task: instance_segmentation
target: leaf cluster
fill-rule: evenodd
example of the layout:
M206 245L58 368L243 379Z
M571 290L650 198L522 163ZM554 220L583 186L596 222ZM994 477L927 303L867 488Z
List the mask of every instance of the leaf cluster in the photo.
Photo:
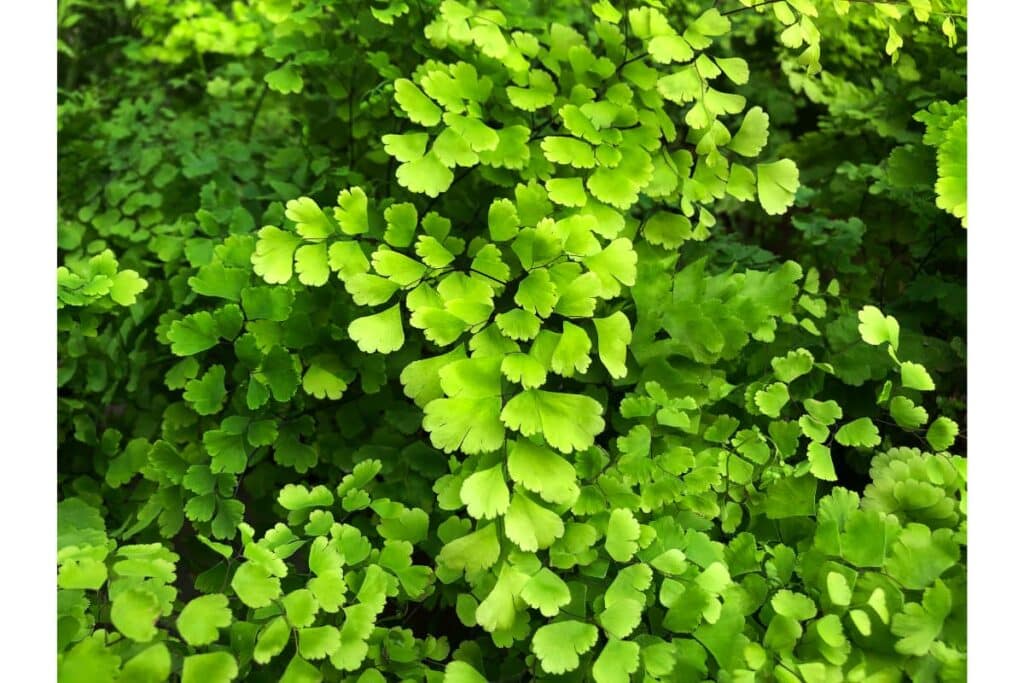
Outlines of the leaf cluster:
M963 83L925 78L960 62L952 46L963 31L962 2L855 3L827 0L546 3L266 0L241 3L81 2L61 13L58 335L59 346L58 675L59 681L422 681L452 683L513 680L728 681L965 680L966 660L966 466L962 420L963 317L955 305L965 216ZM879 260L895 243L907 248L892 284ZM875 224L893 206L908 208L908 227ZM948 291L946 318L913 307Z

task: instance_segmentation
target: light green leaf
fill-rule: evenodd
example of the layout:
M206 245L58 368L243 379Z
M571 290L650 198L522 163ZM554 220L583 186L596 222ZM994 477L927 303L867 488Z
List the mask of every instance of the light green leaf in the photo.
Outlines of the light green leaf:
M846 578L843 574L836 572L829 572L826 578L826 583L829 599L834 605L843 606L849 606L852 596L852 591Z
M618 296L622 285L630 287L636 283L636 272L637 256L629 239L625 238L616 238L597 254L583 258L583 264L600 278L602 287L601 296L607 298Z
M111 299L116 303L123 306L129 306L135 303L138 295L148 287L148 283L134 270L122 270L115 275L112 279L110 289L108 293Z
M395 81L395 100L406 114L413 122L429 127L437 125L441 120L441 109L416 86L412 81L403 78Z
M444 396L439 375L440 371L451 363L466 358L464 347L458 346L448 353L438 356L415 361L405 366L400 375L400 380L404 388L405 395L413 400L417 406L424 407L432 401Z
M384 237L385 241L390 245L396 247L406 247L411 246L418 222L418 215L415 205L406 202L392 205L385 210L384 215L387 226Z
M305 285L317 287L324 285L328 280L330 272L327 247L325 243L300 246L295 253L295 271L300 282Z
M817 481L813 476L801 476L799 477L785 477L774 480L768 486L764 502L764 513L770 519L787 519L787 518L813 515L816 503Z
M395 305L376 314L355 319L348 325L348 334L357 344L360 350L366 353L377 353L388 354L399 350L404 343L405 339L402 323L400 304Z
M557 88L551 76L545 71L538 69L530 69L527 88L513 85L506 87L506 92L511 103L516 108L532 112L547 106L553 103Z
M595 683L629 683L632 674L637 671L640 665L640 646L637 642L610 639L594 663L592 673Z
M334 501L334 497L329 489L322 485L317 485L310 489L303 485L287 484L280 491L277 498L278 503L285 509L290 511L321 507L330 507Z
M571 166L575 168L592 168L595 164L595 160L593 148L585 142L572 137L556 136L547 136L541 140L541 148L546 158L553 163Z
M362 188L358 186L340 191L337 200L337 206L334 211L335 218L346 235L359 235L368 231L368 199Z
M302 628L298 630L299 645L298 649L302 657L306 659L322 659L336 652L341 644L341 636L338 628L333 626L318 626L320 627Z
M196 274L188 279L189 286L196 292L205 296L222 298L232 301L238 301L239 293L249 282L251 274L249 268L226 268L221 263L215 262L200 267Z
M501 412L501 420L506 426L527 436L542 433L548 444L564 453L588 449L593 443L594 437L604 429L601 404L587 396L530 389L520 393L510 400Z
M648 153L640 146L624 145L617 148L622 156L620 163L613 168L601 167L594 171L587 180L586 186L590 193L598 200L621 210L627 210L638 200L640 191L650 180L654 173L654 166Z
M307 589L298 589L282 597L281 603L285 610L286 617L289 625L295 628L302 628L312 625L319 610L319 606L312 591Z
M527 341L536 337L541 328L541 320L532 313L518 308L500 314L495 317L495 322L502 334L511 339L519 341Z
M808 446L807 453L810 464L810 472L817 478L826 481L836 481L837 477L833 463L830 449L822 443L813 440Z
M191 600L182 610L177 619L177 628L182 637L191 646L203 646L214 642L219 638L218 630L229 626L232 621L232 613L228 605L228 599L225 595L219 593L202 596Z
M532 356L524 353L511 353L503 358L501 368L502 374L509 380L520 384L525 388L538 388L545 382L547 375L546 367L542 363Z
M502 466L499 464L484 470L476 472L468 477L463 483L460 489L460 498L467 508L467 512L476 519L492 519L505 513L509 505L509 491L505 481Z
M419 159L401 164L396 171L396 177L399 184L413 192L424 194L432 198L437 196L448 189L454 179L454 174L439 158L436 152L432 151Z
M937 156L938 179L935 184L936 205L961 220L963 226L967 227L967 119L965 115L949 126L945 133L945 138L938 149Z
M762 413L770 417L776 418L780 416L781 409L788 403L790 398L788 388L786 384L780 382L776 382L755 393L754 400L755 403Z
M900 637L895 646L898 653L907 655L922 656L927 654L932 644L942 631L947 617L952 607L952 597L950 591L941 580L937 580L934 585L925 590L921 603L909 603L905 605L903 611L893 616L892 630L895 635Z
M923 524L909 523L901 530L896 543L892 545L889 556L885 559L884 566L887 574L906 588L914 590L922 590L928 587L948 569L961 560L961 547L951 529L941 529L933 530Z
M516 304L529 312L538 314L543 318L550 316L558 299L558 291L547 270L540 269L533 271L521 281L514 298Z
M460 449L467 453L487 452L498 449L504 443L504 429L499 419L501 407L501 394L500 355L454 361L445 366L439 371L441 385L445 394L451 398L434 400L425 407L423 425L431 434L432 444L448 452Z
M492 633L510 630L515 624L517 613L515 598L520 592L523 586L529 577L513 565L503 564L497 581L484 600L482 600L475 611L474 620L485 630Z
M579 665L579 656L587 652L597 643L598 631L594 625L572 620L568 620L545 625L537 630L532 639L531 648L538 658L544 671L553 674L562 674L576 669Z
M842 409L836 401L832 400L822 402L814 399L806 399L803 403L803 407L814 420L826 426L833 424L836 420L842 418L843 414Z
M259 232L255 250L251 257L254 272L270 284L285 284L291 279L293 271L293 257L296 250L303 240L297 235L284 231L272 226L265 226Z
M528 490L535 492L544 500L557 505L571 505L578 498L580 491L577 481L575 469L569 461L545 447L524 439L518 439L512 442L507 463L509 476Z
M771 360L771 365L777 379L788 384L798 378L810 372L813 367L814 359L813 355L805 349L800 348Z
M316 357L311 361L303 378L302 387L306 393L317 398L335 400L340 399L349 384L342 378L347 374L345 370L338 359L331 355L321 355Z
M846 446L868 448L876 446L882 442L877 428L870 418L863 417L843 425L836 433L835 437L837 442Z
M670 548L656 557L651 561L651 565L661 573L669 575L678 575L683 573L687 567L686 556L679 548Z
M371 258L374 270L379 274L387 278L402 287L407 287L418 283L427 272L427 268L422 263L399 252L385 248L381 248L374 252Z
M889 341L894 351L898 351L899 343L899 325L897 320L891 316L886 316L875 306L866 306L858 312L859 325L858 330L862 338L866 343L877 346Z
M630 510L622 508L617 508L611 512L606 533L605 548L611 557L616 561L622 563L628 562L638 549L638 541L640 537L640 526Z
M353 276L367 273L370 267L369 261L356 241L340 241L332 243L328 251L328 262L331 269L337 272L344 281Z
M501 548L498 540L496 524L492 523L464 536L455 539L444 545L438 555L438 562L445 567L470 573L489 568L497 561Z
M258 663L265 664L282 651L289 641L291 636L291 630L285 618L281 616L268 622L260 632L257 638L252 658Z
M296 230L304 239L313 240L327 238L334 232L334 227L328 218L314 200L308 197L299 197L301 198L287 201L285 216L296 223Z
M689 219L680 214L666 211L658 211L648 218L643 225L643 236L649 243L669 249L675 249L682 245L686 240L692 238L692 225Z
M737 57L727 58L715 57L714 61L734 84L739 85L743 85L748 82L750 73L748 64L744 59Z
M220 411L226 399L227 393L224 385L225 373L224 367L220 365L214 365L198 379L189 380L186 384L183 398L190 403L193 409L200 415L213 415Z
M442 683L488 683L487 679L469 664L465 662L457 660L452 660L446 666Z
M755 190L756 182L756 178L753 171L746 167L738 163L733 163L730 167L730 173L726 188L726 192L741 201L750 201L754 199L756 194Z
M626 362L626 351L632 339L632 332L629 320L623 312L619 311L605 318L595 318L593 322L597 333L599 357L611 376L616 379L624 378L627 373Z
M591 340L585 331L578 326L568 321L563 321L563 328L550 360L550 367L555 373L569 378L575 373L585 373L590 365Z
M427 133L406 133L404 134L388 134L381 136L385 151L399 162L411 161L422 157L426 151L426 146L430 137Z
M771 601L772 607L777 614L801 621L809 620L817 614L817 608L813 600L801 593L784 589L777 592Z
M525 495L517 492L513 496L511 503L505 515L505 533L510 540L525 552L533 552L549 546L564 534L564 525L559 515L536 503Z
M524 602L548 617L555 617L561 608L570 603L571 597L569 589L565 582L553 572L545 567L531 577L523 586L520 595Z
M58 660L58 680L62 683L112 683L118 679L121 660L112 650L106 647L105 641L106 635L101 632L96 632L92 635L84 638L63 654Z
M153 639L157 634L156 622L160 615L161 609L159 600L153 592L139 588L133 588L117 595L113 600L110 612L110 620L118 630L127 637L137 642L147 642Z
M956 422L944 416L939 416L931 425L926 434L927 441L934 451L938 452L948 450L955 442L955 440L959 433L959 427Z
M451 112L446 112L443 120L465 140L473 151L478 153L496 150L500 139L497 132L481 120L472 116L465 116Z
M64 589L77 590L98 590L106 581L108 577L107 567L102 561L87 557L82 558L62 560L58 575L58 587Z
M279 578L270 574L267 569L254 562L246 562L238 567L231 582L231 587L242 602L247 606L255 609L269 605L273 600L281 595L281 587Z
M445 128L435 139L431 147L431 152L436 155L441 162L450 168L457 166L470 167L476 165L479 161L479 156L465 139L453 128Z
M119 681L131 681L135 683L161 683L169 678L172 668L171 655L164 643L158 642L145 649L127 661L122 668Z
M380 611L372 604L357 604L344 609L345 619L340 631L341 639L341 644L330 657L331 664L336 668L348 671L357 670L365 659L369 649L366 640L373 631L376 614Z
M489 452L499 449L504 442L505 430L499 417L501 413L501 396L486 398L448 398L435 400L426 405L424 411L423 426L430 434L433 446L448 452L459 450L468 454Z
M493 200L488 211L488 226L491 239L498 242L514 239L519 230L519 219L515 204L506 198Z
M440 269L450 264L455 260L456 256L449 251L441 242L432 236L428 235L421 235L416 242L415 250L421 261L430 268L436 269Z
M784 159L770 164L757 164L757 180L759 201L766 212L771 215L782 215L792 204L799 185L799 172L794 162L788 159Z
M236 678L238 674L238 667L235 658L227 652L219 651L209 653L186 656L183 661L181 679L181 683L228 683Z
M297 654L290 661L278 683L321 683L323 676L318 668ZM301 631L300 633L300 650L301 648Z
M935 384L927 371L922 365L909 361L905 361L900 364L901 380L902 385L909 389L924 391L931 391L935 389Z
M190 356L213 347L219 342L219 335L216 322L212 314L207 311L202 311L172 322L166 336L171 343L171 351L177 356Z
M928 412L922 407L916 405L911 399L901 396L897 396L892 398L889 404L889 411L896 423L901 427L908 430L914 430L920 427L928 421Z
M621 19L622 13L613 6L609 0L601 0L591 5L591 11L601 20L611 23L618 23Z
M578 177L572 178L553 178L544 183L550 199L557 204L564 206L577 207L581 207L585 205L587 201L587 196L583 184L583 179Z
M298 389L299 381L299 365L297 359L283 347L275 345L268 350L254 375L259 381L268 386L275 400L281 402L289 401Z
M733 137L729 145L730 149L745 157L756 157L768 142L769 116L762 108L754 106L747 111L739 129Z
M692 49L682 36L671 34L653 36L648 43L647 48L653 61L662 64L669 64L675 62L684 62L690 60L694 54Z
M302 92L303 87L303 80L297 69L291 65L286 65L266 73L265 80L270 89L283 94L296 93Z
M294 300L294 295L290 290L280 287L255 286L257 287L246 287L240 291L241 303L247 319L252 320L270 320L279 322L287 320L291 312Z

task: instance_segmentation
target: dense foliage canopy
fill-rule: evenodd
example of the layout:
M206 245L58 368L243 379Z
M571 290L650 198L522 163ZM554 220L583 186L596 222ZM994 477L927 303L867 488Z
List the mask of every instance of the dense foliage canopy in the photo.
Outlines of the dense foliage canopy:
M58 662L60 682L392 681L829 682L963 681L966 675L966 467L965 454L966 0L59 0Z

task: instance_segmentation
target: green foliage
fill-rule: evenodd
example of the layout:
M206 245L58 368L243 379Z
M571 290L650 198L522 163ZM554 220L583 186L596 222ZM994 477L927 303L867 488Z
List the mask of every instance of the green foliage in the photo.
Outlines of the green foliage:
M917 113L915 119L926 124L926 131L923 138L923 143L936 148L937 179L935 183L936 201L938 207L960 218L965 228L967 217L967 131L966 100L962 100L959 104L952 106L946 102L935 102L925 110Z
M966 24L961 0L856 3L828 0L633 3L273 0L240 3L102 2L60 4L59 340L58 673L59 681L413 681L478 683L487 680L726 681L965 680L966 662L966 476L963 387L963 227L966 223L964 51L954 47Z

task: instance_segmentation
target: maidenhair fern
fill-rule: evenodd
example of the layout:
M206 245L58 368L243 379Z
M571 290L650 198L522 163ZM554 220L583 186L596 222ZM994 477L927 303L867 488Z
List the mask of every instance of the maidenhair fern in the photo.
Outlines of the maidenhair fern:
M587 3L376 1L357 8L326 0L263 0L231 6L145 1L120 11L140 28L126 49L143 84L190 64L213 113L172 123L159 98L125 101L94 149L75 134L67 155L105 155L107 189L63 188L58 302L61 340L61 499L58 510L58 644L61 681L496 681L500 680L727 681L964 680L966 665L966 473L954 363L922 335L928 325L866 294L842 237L825 239L847 256L823 267L784 243L795 233L848 229L813 200L830 189L807 155L778 87L799 104L829 102L831 116L880 117L846 105L866 90L847 62L878 60L887 74L915 68L913 39L937 40L936 59L952 59L964 4L955 0ZM964 107L938 100L917 114L925 132L891 134L898 144L873 170L858 155L841 168L896 196L934 186L927 203L966 221ZM70 130L93 110L84 97L63 109ZM145 125L149 149L132 149L128 130ZM870 50L848 37L870 35Z

